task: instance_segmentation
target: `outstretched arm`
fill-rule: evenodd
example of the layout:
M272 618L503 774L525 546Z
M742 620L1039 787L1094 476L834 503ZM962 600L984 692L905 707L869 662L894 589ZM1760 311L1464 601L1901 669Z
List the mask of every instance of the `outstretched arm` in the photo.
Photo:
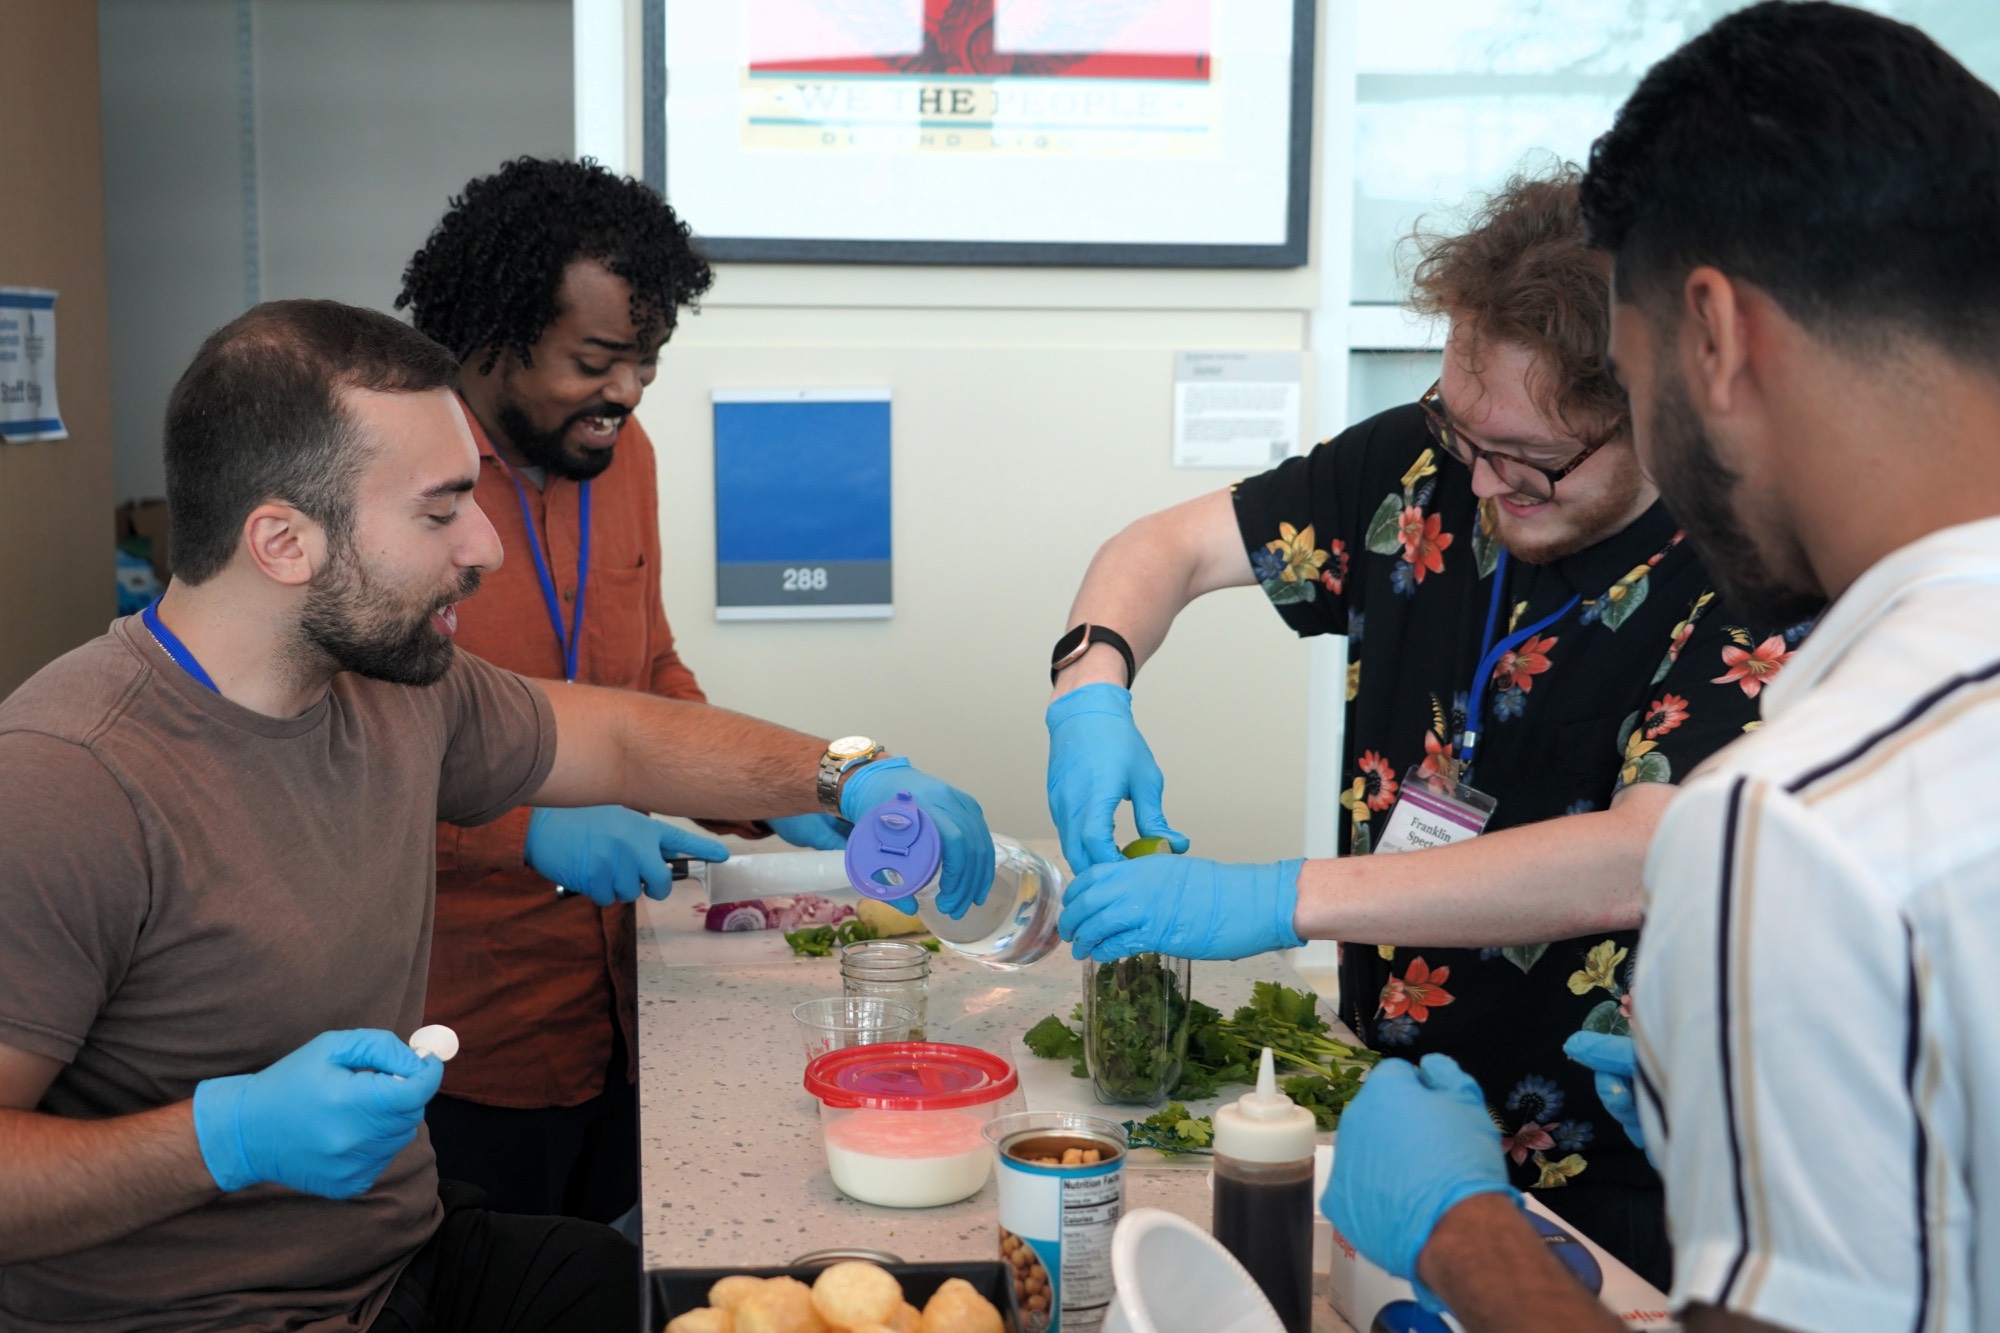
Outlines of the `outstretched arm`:
M728 819L752 819L808 813L819 809L814 782L826 741L741 714L704 704L574 684L551 687L547 692L556 720L556 757L549 776L529 800L539 806L624 805L660 813Z
M1186 848L1188 840L1169 825L1162 806L1164 778L1134 720L1127 667L1122 655L1108 643L1092 642L1083 655L1060 672L1046 717L1051 740L1046 793L1066 858L1075 871L1120 858L1112 833L1119 804L1130 801L1140 835L1165 838L1177 852ZM1088 624L1111 630L1127 641L1137 665L1155 653L1180 609L1205 592L1253 582L1228 491L1218 491L1138 520L1105 543L1092 561L1071 610L1067 626Z
M1397 854L1310 860L1301 874L1294 928L1302 938L1475 947L1535 944L1594 932L1638 928L1644 916L1643 867L1652 835L1676 788L1649 782L1620 791L1608 810L1574 815L1491 833L1453 845Z
M1255 582L1239 530L1230 493L1222 489L1137 520L1103 544L1092 559L1064 627L1090 623L1112 628L1126 639L1142 666L1160 646L1179 611L1198 597L1224 588L1250 585ZM1056 680L1057 696L1088 684L1104 682L1127 687L1123 659L1110 647L1095 647Z

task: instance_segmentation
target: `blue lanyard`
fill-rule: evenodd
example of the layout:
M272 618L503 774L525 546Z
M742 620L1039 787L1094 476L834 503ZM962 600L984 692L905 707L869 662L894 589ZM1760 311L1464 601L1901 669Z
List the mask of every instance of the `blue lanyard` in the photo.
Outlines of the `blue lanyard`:
M575 601L571 624L565 634L559 602L548 563L539 540L530 504L521 483L496 450L494 456L516 491L547 613L563 655L566 681L574 682L577 676L591 543L591 482L585 481L580 484L580 534Z
M212 679L185 645L159 618L157 611L159 598L142 610L142 620L161 648L185 671L200 684L219 694L219 690Z
M1508 567L1508 554L1502 549L1493 576L1493 586L1482 641L1482 652L1469 695L1465 728L1460 738L1458 757L1461 764L1460 779L1469 785L1471 768L1477 749L1486 690L1494 668L1501 657L1566 616L1580 604L1580 595L1575 595L1558 610L1529 626L1509 635L1495 645L1492 638L1504 592Z

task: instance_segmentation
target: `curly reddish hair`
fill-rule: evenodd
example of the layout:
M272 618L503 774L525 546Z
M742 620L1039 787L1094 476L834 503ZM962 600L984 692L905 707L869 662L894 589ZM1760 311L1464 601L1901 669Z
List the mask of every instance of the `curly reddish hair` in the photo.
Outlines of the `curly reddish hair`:
M1583 440L1600 441L1625 432L1629 417L1625 396L1609 370L1607 358L1610 301L1608 256L1591 247L1580 204L1581 171L1567 163L1547 175L1517 175L1482 203L1466 229L1449 235L1419 229L1409 238L1418 255L1412 273L1412 306L1421 313L1447 318L1477 340L1522 345L1536 356L1528 390L1545 414Z

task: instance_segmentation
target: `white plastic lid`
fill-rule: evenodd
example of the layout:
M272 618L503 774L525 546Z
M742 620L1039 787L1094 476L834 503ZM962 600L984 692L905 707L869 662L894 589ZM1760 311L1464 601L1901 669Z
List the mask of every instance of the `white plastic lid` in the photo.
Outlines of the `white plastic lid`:
M1257 1089L1220 1108L1214 1114L1212 1147L1216 1154L1248 1162L1275 1163L1308 1160L1314 1157L1316 1122L1311 1111L1299 1105L1277 1089L1273 1053L1268 1046L1262 1051Z

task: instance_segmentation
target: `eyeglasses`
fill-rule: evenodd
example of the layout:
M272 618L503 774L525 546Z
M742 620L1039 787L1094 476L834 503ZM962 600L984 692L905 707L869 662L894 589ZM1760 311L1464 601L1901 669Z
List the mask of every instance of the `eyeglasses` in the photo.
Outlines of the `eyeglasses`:
M1616 436L1614 432L1586 445L1566 462L1556 467L1549 467L1509 455L1481 448L1462 436L1450 423L1444 412L1440 379L1419 400L1430 434L1439 446L1471 470L1483 458L1503 483L1517 493L1544 500L1553 499L1556 484Z

